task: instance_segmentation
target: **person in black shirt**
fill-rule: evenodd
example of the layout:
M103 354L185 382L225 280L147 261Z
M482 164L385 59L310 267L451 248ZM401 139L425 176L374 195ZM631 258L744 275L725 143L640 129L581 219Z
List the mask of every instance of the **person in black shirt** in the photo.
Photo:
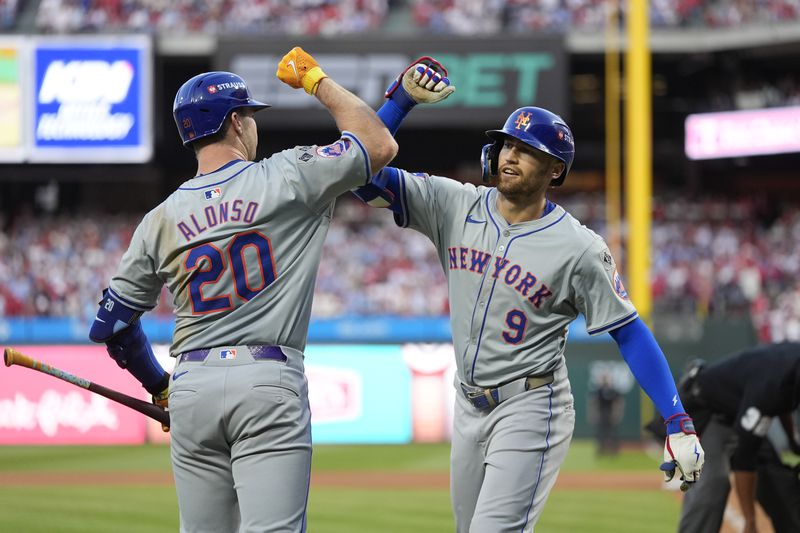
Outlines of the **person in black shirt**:
M800 435L792 417L800 402L800 343L789 342L752 348L710 364L695 363L679 382L679 392L686 410L694 420L707 456L702 476L692 491L685 493L679 529L680 533L716 533L720 529L730 488L729 475L732 470L737 496L745 522L744 533L756 533L755 502L756 496L772 520L776 533L800 532L800 484L796 475L782 465L777 451L765 437L774 417L779 418L788 437L790 450L800 455ZM776 479L766 479L769 471L764 465L776 465L789 475L785 486L777 487Z
M598 382L589 393L589 407L588 412L590 423L596 426L597 455L616 455L619 450L619 426L622 420L624 409L624 399L621 393L617 390L610 372L603 372L600 376Z

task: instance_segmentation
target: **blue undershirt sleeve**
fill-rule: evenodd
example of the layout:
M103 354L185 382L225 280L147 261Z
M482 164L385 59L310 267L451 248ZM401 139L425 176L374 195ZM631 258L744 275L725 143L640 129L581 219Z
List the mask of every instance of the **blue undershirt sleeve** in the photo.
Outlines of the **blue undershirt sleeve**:
M648 327L641 319L637 319L609 332L618 345L621 354L639 384L655 404L662 417L668 421L668 433L674 433L680 431L679 416L685 413L671 372L663 352ZM676 427L671 427L673 419Z

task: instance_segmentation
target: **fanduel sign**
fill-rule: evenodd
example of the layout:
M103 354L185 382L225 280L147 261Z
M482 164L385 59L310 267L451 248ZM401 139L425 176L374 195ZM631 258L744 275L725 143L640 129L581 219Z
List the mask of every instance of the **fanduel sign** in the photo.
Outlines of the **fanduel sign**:
M304 49L313 54L327 74L376 109L383 103L384 90L398 74L416 58L427 55L440 60L448 70L448 76L458 89L447 100L409 115L406 125L428 127L495 126L514 110L522 106L533 105L547 108L565 116L567 111L567 59L562 37L535 39L487 39L407 40L385 39L370 41L341 39L326 41L310 41L299 43ZM244 77L255 97L273 105L268 113L256 115L264 124L279 123L283 127L297 127L329 123L330 119L317 101L299 90L293 90L278 80L275 75L277 65L286 50L285 42L252 42L237 40L221 40L215 66L221 70L230 70Z
M151 68L149 40L133 37L111 40L43 41L36 44L33 50L35 99L33 117L31 161L68 162L140 162L148 160L152 152L151 114Z

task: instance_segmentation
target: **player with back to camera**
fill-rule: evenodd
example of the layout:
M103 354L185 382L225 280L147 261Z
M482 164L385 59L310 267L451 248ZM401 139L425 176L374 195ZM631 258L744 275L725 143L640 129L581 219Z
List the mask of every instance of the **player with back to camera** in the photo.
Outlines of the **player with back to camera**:
M171 423L171 455L183 532L305 532L311 458L310 414L303 360L316 275L336 196L364 183L394 157L398 145L369 106L324 74L312 56L295 47L279 63L277 75L281 81L315 96L334 118L342 136L328 146L298 146L255 162L258 137L254 114L270 106L253 99L243 79L230 72L208 72L189 79L177 92L173 113L184 145L196 151L198 172L143 218L104 296L89 335L94 342L106 342L110 356L137 378L162 405L168 397ZM158 365L138 317L155 306L163 283L169 288L175 303L176 323L170 354L177 359L172 378Z
M539 107L524 107L512 112L501 129L486 132L492 142L483 148L483 180L493 186L476 186L441 177L387 167L356 193L365 203L390 209L398 226L412 228L429 237L437 249L448 283L456 364L456 398L451 454L451 497L458 533L532 532L565 457L574 428L575 415L564 355L569 324L582 312L591 336L609 332L634 375L667 421L663 469L668 480L679 470L685 489L698 480L705 457L689 417L684 411L665 356L628 297L605 241L547 198L547 189L564 183L575 155L571 130L559 116ZM387 91L388 102L377 112L393 134L416 103L435 103L454 91L441 64L429 59L404 71Z

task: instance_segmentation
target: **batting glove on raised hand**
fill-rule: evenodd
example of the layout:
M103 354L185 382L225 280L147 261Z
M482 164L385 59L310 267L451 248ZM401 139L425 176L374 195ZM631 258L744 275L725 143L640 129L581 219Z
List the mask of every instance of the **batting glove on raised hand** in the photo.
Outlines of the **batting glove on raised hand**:
M681 491L687 491L692 484L698 481L704 464L704 452L698 438L691 418L685 413L679 413L666 420L668 434L665 441L664 460L660 468L665 473L665 481L672 481L677 469L680 473Z
M281 81L296 89L303 88L309 95L315 95L321 80L328 77L322 70L314 58L300 47L295 47L284 56L279 63L276 75Z
M423 56L413 61L411 65L402 72L389 87L385 94L385 98L392 98L400 87L416 103L434 103L444 100L456 90L447 77L447 69L436 60L428 56Z

